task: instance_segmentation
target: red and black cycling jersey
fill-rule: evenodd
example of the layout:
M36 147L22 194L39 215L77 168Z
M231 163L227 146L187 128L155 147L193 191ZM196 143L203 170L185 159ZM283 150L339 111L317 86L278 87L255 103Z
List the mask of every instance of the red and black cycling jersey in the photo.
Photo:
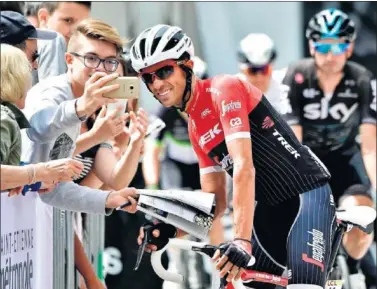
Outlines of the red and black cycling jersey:
M210 79L197 81L193 92L192 99L188 105L187 111L189 115L189 136L199 160L201 174L216 172L224 169L231 177L233 173L233 161L228 152L226 143L239 138L251 138L252 144L252 156L256 174L256 200L265 202L272 205L277 204L298 195L323 185L329 180L330 174L317 157L312 153L308 147L301 145L290 128L259 90L247 82L243 81L236 77L228 75L221 75Z
M313 58L300 60L289 67L286 74L282 85L286 93L282 103L283 108L281 112L284 114L283 118L291 125L301 125L303 128L303 143L311 148L314 152L322 155L334 150L345 151L357 145L356 138L358 134L360 124L365 123L376 124L376 80L372 73L364 67L354 62L349 61L345 64L343 77L332 94L325 95L318 82L316 71L316 66Z

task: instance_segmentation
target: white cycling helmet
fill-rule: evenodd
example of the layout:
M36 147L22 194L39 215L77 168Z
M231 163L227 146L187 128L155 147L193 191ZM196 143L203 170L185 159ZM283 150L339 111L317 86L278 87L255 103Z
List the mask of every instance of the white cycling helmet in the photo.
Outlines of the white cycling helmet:
M181 28L174 26L159 24L144 30L136 39L131 48L131 52L130 54L132 65L135 71L139 72L143 69L168 59L180 59L184 54L186 52L190 58L194 56L194 47L190 38L183 32Z
M240 41L239 49L237 55L238 60L241 64L255 66L260 67L268 64L272 62L276 57L276 51L275 46L273 41L270 37L265 34L261 33L253 33L248 35Z

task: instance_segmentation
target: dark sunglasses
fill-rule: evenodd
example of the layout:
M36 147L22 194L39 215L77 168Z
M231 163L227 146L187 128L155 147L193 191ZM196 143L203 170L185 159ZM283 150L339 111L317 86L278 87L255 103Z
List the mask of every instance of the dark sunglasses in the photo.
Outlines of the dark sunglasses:
M265 66L258 67L254 66L249 66L247 69L247 70L249 74L253 74L262 73L263 75L267 75L269 72L269 65L265 65Z
M142 72L141 77L144 83L148 84L152 84L154 81L154 77L152 76L156 76L158 79L163 80L167 79L169 77L174 73L174 69L175 69L173 65L169 65L162 67L153 72L149 73L143 73ZM183 61L179 62L176 62L177 64L178 65L184 62L181 62Z
M38 52L34 52L31 58L32 62L36 61L40 55Z

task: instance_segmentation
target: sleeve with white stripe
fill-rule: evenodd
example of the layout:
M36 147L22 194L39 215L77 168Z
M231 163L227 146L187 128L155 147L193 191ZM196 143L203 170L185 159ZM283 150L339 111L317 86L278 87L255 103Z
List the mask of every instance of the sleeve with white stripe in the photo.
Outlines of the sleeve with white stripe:
M235 139L244 138L251 138L250 134L249 115L249 111L251 111L253 106L252 101L256 102L260 95L254 98L254 95L248 92L243 85L240 80L234 77L230 77L226 78L220 79L214 84L219 92L217 95L212 94L212 101L217 110L227 143Z

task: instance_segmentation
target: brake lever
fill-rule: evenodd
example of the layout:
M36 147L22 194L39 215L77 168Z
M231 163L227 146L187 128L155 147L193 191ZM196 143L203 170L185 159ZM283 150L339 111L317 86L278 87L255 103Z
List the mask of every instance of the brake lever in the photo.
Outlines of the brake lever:
M137 271L139 267L143 256L145 251L146 245L150 242L149 238L149 234L148 231L145 231L145 233L144 238L142 243L139 247L137 257L136 263L134 269L136 271Z

